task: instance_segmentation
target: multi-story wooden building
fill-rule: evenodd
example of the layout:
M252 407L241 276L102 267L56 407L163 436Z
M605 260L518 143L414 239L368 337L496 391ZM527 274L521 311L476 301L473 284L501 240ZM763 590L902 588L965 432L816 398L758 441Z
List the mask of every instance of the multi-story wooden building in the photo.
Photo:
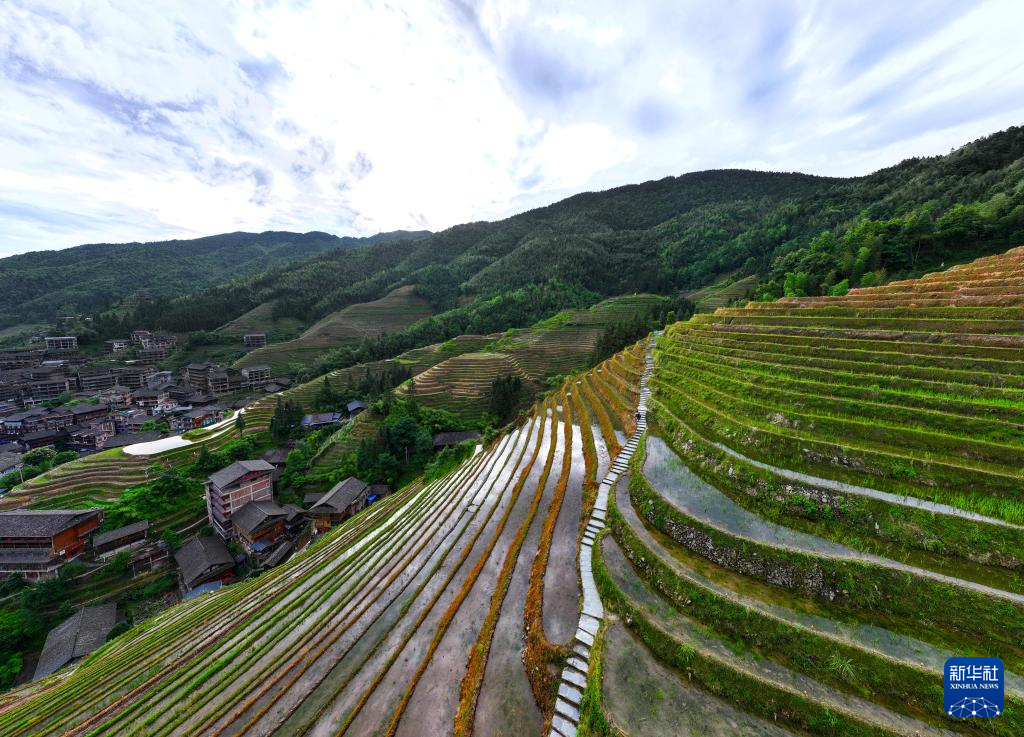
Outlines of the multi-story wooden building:
M270 366L266 365L257 365L241 369L241 372L245 378L249 386L256 386L268 382L271 378L271 374L272 370Z
M308 511L309 516L313 519L314 526L317 533L325 532L335 525L339 524L360 511L366 506L369 487L366 483L355 477L349 477L336 485L326 493L318 498L310 499L312 505Z
M45 337L46 351L52 353L69 353L78 351L78 339L74 336L55 336L51 337Z
M211 526L221 538L226 540L235 536L232 521L233 514L252 501L273 501L273 486L272 475L275 467L263 460L246 460L237 462L211 475L205 484L208 514Z
M31 580L53 577L62 565L78 556L87 547L88 535L102 525L103 515L100 509L64 510L18 510L0 513L0 574L19 574Z

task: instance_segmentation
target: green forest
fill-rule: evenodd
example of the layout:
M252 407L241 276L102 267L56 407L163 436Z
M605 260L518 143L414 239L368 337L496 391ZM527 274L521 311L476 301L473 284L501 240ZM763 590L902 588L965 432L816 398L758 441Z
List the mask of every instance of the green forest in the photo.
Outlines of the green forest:
M138 256L140 246L96 246L0 259L0 324L27 322L38 313L40 301L82 309L99 308L149 282L137 278L141 268L161 278L160 301L110 315L97 322L98 337L108 337L138 326L181 332L214 329L259 305L270 304L275 317L294 317L308 324L347 305L379 298L398 286L411 283L439 314L433 323L458 322L443 330L430 329L439 337L529 323L539 317L533 309L520 320L487 320L486 314L522 308L522 296L539 289L551 310L588 304L607 296L635 292L671 293L707 285L723 274L762 276L758 297L832 293L922 273L1024 242L1024 128L1015 127L969 144L944 156L911 159L864 177L841 179L798 174L735 170L706 171L577 196L500 221L463 224L435 234L394 234L364 245L322 234L268 234L242 243L242 234L215 237L233 245L211 248L203 258L187 256L201 241L185 241L155 250L178 255L171 266ZM65 268L91 269L92 279L68 280ZM276 259L272 268L247 275L241 273ZM227 255L258 253L251 261ZM283 264L282 250L293 260ZM210 260L227 268L209 268Z
M188 240L175 240L149 243L93 244L60 250L31 252L0 259L0 328L51 319L60 315L95 312L116 306L140 289L153 296L169 299L263 272L276 266L308 258L326 250L343 250L362 245L422 236L426 233L385 233L366 238L339 237L322 232L296 233L268 231L260 234L239 232Z

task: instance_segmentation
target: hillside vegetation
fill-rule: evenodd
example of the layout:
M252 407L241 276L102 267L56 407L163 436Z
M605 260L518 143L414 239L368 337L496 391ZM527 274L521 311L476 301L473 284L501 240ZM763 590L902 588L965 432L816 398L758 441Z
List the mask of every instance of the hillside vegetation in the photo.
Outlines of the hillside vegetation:
M905 277L1008 248L1024 240L1024 128L1010 128L942 156L909 160L863 177L843 179L794 174L735 170L706 171L577 196L500 221L463 224L439 233L347 249L333 249L291 264L142 309L111 329L118 333L137 325L174 331L215 330L259 307L267 321L295 320L307 327L347 306L379 299L400 286L413 286L437 314L529 286L557 283L599 298L633 292L667 293L704 288L728 273L738 280L755 274L761 277L760 295L765 298L835 293ZM66 256L40 255L53 268ZM73 288L95 291L86 278ZM26 311L16 316L24 323L34 314ZM124 273L146 268L141 260ZM12 282L26 280L12 272Z
M440 734L514 722L519 734L538 734L553 715L559 667L580 645L574 634L581 593L574 570L597 485L621 443L614 427L630 429L642 354L634 347L586 377L587 387L577 391L575 379L538 404L532 416L453 472L429 484L413 484L369 508L285 564L263 575L180 604L110 642L72 671L10 692L0 704L0 732L12 735L46 735L82 730L91 734L204 735L278 734ZM629 387L627 398L610 389L612 381Z
M322 232L294 233L269 231L262 233L232 233L188 240L118 244L94 244L59 250L27 253L0 259L0 327L32 323L53 318L58 315L95 312L115 305L141 289L153 295L168 298L202 290L227 281L263 272L274 266L300 260L327 250L343 250L360 245L421 236L425 233L385 233L366 238L339 237Z
M351 305L321 319L293 340L277 343L250 352L234 365L241 367L263 364L270 365L277 374L287 372L291 364L312 364L330 349L402 330L432 314L429 303L414 294L412 286L398 288L379 300ZM244 320L244 316L235 322Z
M614 497L610 529L593 567L602 597L620 621L606 631L603 691L606 718L627 733L646 732L651 711L634 706L657 678L668 678L669 689L692 686L725 703L724 711L701 704L703 717L773 725L773 734L858 735L1015 735L1024 730L1024 578L1024 509L1021 505L1024 451L1024 247L937 273L837 296L799 297L720 310L671 326L657 342L652 390L652 430ZM952 655L1001 656L1006 669L1007 709L998 719L952 719L937 708L945 660ZM653 713L668 734L684 717Z
M527 417L452 472L427 483L416 482L369 508L287 563L260 576L188 601L119 636L75 668L13 691L0 702L0 732L7 734L361 735L486 734L512 723L519 734L700 734L845 737L1019 735L1024 727L1024 580L1024 518L1020 513L1024 344L1024 247L934 274L834 296L793 298L700 314L556 384ZM996 719L951 718L936 707L945 659L954 654L1000 656L1006 668L1006 712ZM475 337L410 353L402 360L445 366L445 355L512 357L515 342L604 319L614 300L585 313L557 316L526 331ZM314 397L323 379L293 390L293 397ZM248 415L259 426L270 408L255 406Z

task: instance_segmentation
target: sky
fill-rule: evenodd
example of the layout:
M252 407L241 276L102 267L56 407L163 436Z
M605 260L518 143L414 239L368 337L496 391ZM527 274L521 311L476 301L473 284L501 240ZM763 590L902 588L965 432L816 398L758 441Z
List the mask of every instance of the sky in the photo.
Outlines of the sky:
M712 168L751 168L845 176L865 174L908 157L941 154L978 137L1024 122L1024 4L1018 0L869 2L838 0L632 0L530 3L526 0L320 0L224 2L213 0L2 0L0 15L0 256L92 242L151 241L237 231L290 230L359 235L398 229L442 229L462 222L497 219L577 193Z

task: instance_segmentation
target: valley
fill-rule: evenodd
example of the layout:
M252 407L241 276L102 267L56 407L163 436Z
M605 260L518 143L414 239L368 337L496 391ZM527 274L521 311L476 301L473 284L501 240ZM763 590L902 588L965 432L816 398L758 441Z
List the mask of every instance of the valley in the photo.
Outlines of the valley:
M342 242L327 234L234 236L269 266L155 293L86 294L37 332L7 331L0 354L6 492L0 495L0 668L0 735L545 735L551 737L1019 735L1024 729L1024 422L1024 232L1020 219L1022 130L1011 129L932 159L915 159L857 179L717 170L582 195L498 221ZM945 662L953 657L1000 657L1005 668L1005 711L993 719L958 718L940 709ZM226 245L216 241L188 246L214 260ZM29 326L34 297L9 321ZM88 246L75 259L121 258Z

